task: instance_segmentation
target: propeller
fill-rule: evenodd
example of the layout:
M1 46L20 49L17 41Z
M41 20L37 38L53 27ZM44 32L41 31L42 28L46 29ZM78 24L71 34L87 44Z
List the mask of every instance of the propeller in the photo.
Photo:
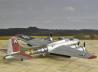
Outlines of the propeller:
M80 45L80 42L78 42L78 45Z
M50 33L49 36L52 37L52 33Z
M50 41L54 41L53 40L51 32L49 35Z
M86 45L85 41L83 44L84 48Z

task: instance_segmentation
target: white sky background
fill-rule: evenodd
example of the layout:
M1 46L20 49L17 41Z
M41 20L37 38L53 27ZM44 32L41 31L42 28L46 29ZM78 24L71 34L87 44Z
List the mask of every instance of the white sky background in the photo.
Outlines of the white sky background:
M24 27L35 26L40 28L53 29L98 29L98 0L0 0L0 28L13 28L18 27L16 28Z

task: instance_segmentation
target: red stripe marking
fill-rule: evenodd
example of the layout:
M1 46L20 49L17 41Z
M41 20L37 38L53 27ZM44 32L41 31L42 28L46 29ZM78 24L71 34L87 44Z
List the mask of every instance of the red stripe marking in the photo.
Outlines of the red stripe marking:
M98 57L94 55L93 55L87 58L90 59L94 59Z

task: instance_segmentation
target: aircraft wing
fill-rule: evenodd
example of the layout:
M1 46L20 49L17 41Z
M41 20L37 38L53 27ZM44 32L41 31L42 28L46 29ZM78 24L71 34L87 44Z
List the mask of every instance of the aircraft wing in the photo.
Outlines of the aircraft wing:
M37 39L36 37L36 39L29 36L20 34L21 35L17 35L17 39L18 38L26 43L27 43L28 46L35 47L40 47L45 46L51 42L49 40L41 39Z
M89 53L81 47L70 46L66 46L62 45L64 46L60 46L48 52L51 54L56 55L61 55L65 56L63 55L67 56L78 57L82 58L86 58L91 59L97 57Z

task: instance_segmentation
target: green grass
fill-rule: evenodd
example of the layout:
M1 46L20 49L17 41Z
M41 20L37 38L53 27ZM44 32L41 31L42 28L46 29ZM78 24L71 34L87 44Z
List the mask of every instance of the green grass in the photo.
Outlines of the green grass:
M0 36L0 40L7 40L12 36Z

